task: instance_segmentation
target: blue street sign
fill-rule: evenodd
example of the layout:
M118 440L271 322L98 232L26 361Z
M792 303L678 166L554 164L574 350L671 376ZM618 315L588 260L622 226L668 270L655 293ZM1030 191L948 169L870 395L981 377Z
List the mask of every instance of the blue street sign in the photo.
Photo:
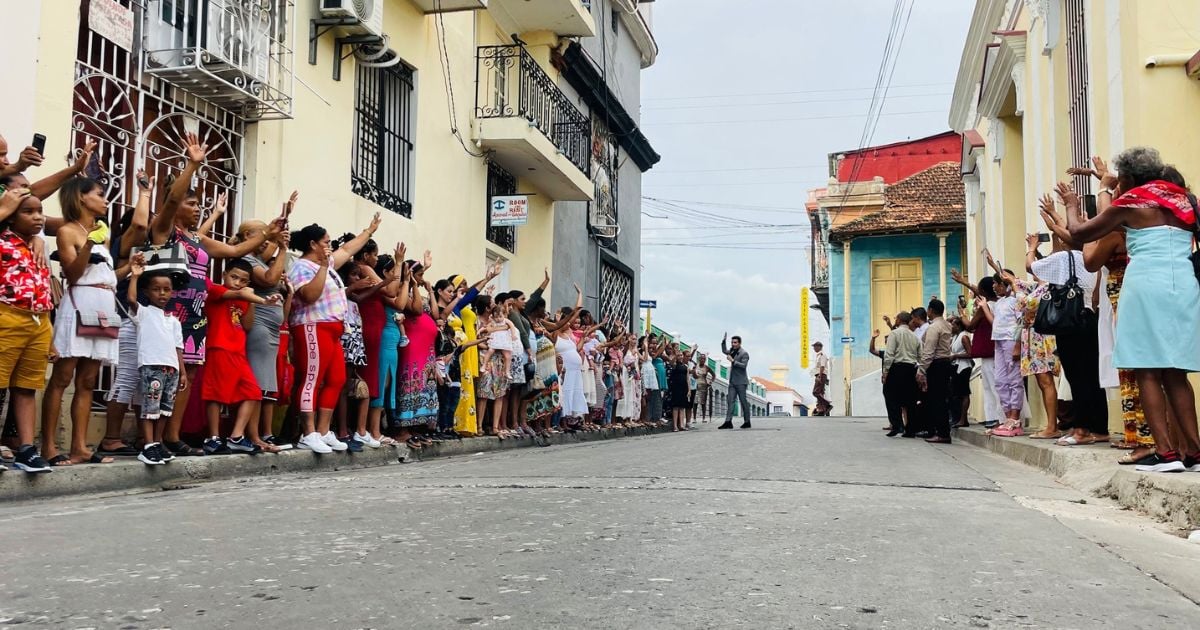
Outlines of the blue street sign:
M638 308L658 308L658 300L643 300L638 303Z
M848 336L846 337L842 337L841 339L841 343L846 344L855 342L855 338L853 337Z

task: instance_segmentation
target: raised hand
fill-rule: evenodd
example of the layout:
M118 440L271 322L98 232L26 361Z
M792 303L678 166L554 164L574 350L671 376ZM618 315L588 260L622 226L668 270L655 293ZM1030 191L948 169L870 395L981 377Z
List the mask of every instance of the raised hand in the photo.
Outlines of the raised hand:
M964 278L962 274L956 269L952 268L950 271L951 278L956 282L960 284L964 283ZM885 320L888 320L887 316L884 316Z
M136 173L135 177L140 194L150 194L154 188L156 181L156 177L148 177L147 172L143 169L139 169Z
M1094 156L1092 160L1095 172L1100 181L1102 187L1112 189L1116 189L1118 185L1118 179L1116 175L1108 169L1107 165L1102 158L1098 156Z
M400 265L404 262L406 253L406 245L402 242L398 242L395 247L394 252L394 260L396 265Z
M876 338L879 337L881 333L879 329L875 329L872 334L872 338Z
M295 206L298 199L298 191L294 190L291 194L287 202L284 203L281 215L285 220L289 218Z
M578 296L582 297L583 293L583 292L578 283L573 283L574 288Z
M333 252L332 248L327 245L317 249L317 263L321 266L327 266L332 258Z
M1027 247L1031 249L1035 249L1038 247L1040 240L1038 233L1029 233L1026 238Z
M425 250L423 255L422 262L422 267L426 270L430 268L432 263L432 256L430 250Z
M373 235L378 229L381 224L381 214L377 211L373 216L372 220L367 230Z
M131 274L135 279L144 273L146 265L144 254L141 252L137 252L130 258Z
M995 261L992 255L989 250L985 248L982 253L984 254L986 260L990 265L994 265Z
M545 269L544 267L544 281L547 283L551 282L550 281L550 276L549 271L547 266Z
M22 149L17 162L18 172L22 172L30 167L42 166L44 160L44 156L31 146Z
M1069 208L1078 208L1080 203L1079 198L1072 185L1067 182L1058 182L1056 185L1056 192L1061 202Z
M97 146L97 142L89 138L86 142L79 156L72 166L72 170L76 173L82 173L89 163L93 153Z
M196 134L189 132L185 134L184 143L185 144L184 153L189 161L198 164L203 162L207 155L209 148L207 144L202 144Z
M11 187L6 189L0 197L0 214L9 214L16 211L23 199L31 194L29 188Z

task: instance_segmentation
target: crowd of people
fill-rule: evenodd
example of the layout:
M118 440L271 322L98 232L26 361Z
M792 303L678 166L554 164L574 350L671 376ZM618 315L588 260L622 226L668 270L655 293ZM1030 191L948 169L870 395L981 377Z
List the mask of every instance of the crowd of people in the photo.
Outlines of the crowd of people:
M32 146L10 163L7 142L0 138L0 388L8 392L13 438L4 455L25 472L47 472L58 466L109 463L125 455L156 467L179 457L305 449L318 453L357 451L402 443L415 450L440 441L487 435L508 439L531 439L556 433L666 424L681 432L710 417L714 377L706 356L656 335L639 336L622 321L596 320L583 306L583 292L576 286L577 301L552 312L544 296L551 274L529 296L519 290L496 293L491 283L502 271L498 264L472 285L458 272L434 279L432 253L411 260L403 243L384 253L373 238L381 223L378 213L362 232L336 237L316 223L292 231L288 223L299 196L294 192L273 221L246 220L227 243L210 235L213 219L225 210L226 198L217 198L211 218L202 225L199 193L190 186L209 149L188 133L182 171L164 186L154 209L156 182L139 171L137 205L109 228L110 207L101 184L83 174L96 145L84 146L73 166L32 183L24 174L45 160ZM88 420L101 367L113 368L104 437L94 450L87 445ZM204 439L189 443L181 431L189 398L195 394L204 402ZM72 385L70 447L61 453L56 440L65 391ZM46 217L41 202L57 193L63 217ZM132 409L140 438L128 441L122 437ZM42 390L40 449L35 442L37 426L36 391ZM220 282L211 278L219 260Z
M1113 170L1098 156L1090 166L1069 169L1067 174L1098 178L1100 187L1093 214L1068 182L1056 185L1057 202L1048 193L1037 202L1048 233L1027 235L1024 274L1018 275L983 251L992 273L973 284L955 270L951 276L972 295L972 304L961 298L954 316L936 296L926 305L884 319L890 332L882 350L872 338L871 351L881 357L889 436L924 437L932 443L950 443L950 426L967 426L973 372L981 374L984 424L989 434L1004 438L1023 437L1030 414L1027 388L1038 387L1047 425L1027 437L1072 446L1106 443L1129 451L1117 461L1145 472L1200 472L1200 448L1194 394L1187 375L1200 370L1200 255L1193 255L1199 205L1178 170L1164 163L1157 150L1136 146L1115 157ZM1108 392L1119 398L1124 430L1121 437L1110 435Z

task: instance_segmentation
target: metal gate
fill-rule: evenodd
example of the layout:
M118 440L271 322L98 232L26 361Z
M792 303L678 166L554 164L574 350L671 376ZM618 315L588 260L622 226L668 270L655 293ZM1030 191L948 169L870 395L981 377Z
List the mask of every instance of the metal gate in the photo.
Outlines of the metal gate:
M143 168L158 184L151 207L157 209L168 175L178 176L186 164L183 142L184 132L195 132L210 150L193 183L201 201L201 221L210 214L219 194L228 194L228 212L214 227L212 237L222 239L232 235L240 220L245 119L144 72L142 41L135 37L132 51L123 48L92 31L88 25L89 2L82 2L74 79L71 129L71 160L90 138L98 143L86 173L103 184L110 208L110 223L115 225L124 213L132 210L137 200L136 172ZM109 370L102 372L93 406L100 411L112 377ZM145 7L141 0L116 0L134 12L136 24L144 24Z
M630 325L633 306L633 280L632 276L606 261L601 261L599 305L600 318L608 318Z

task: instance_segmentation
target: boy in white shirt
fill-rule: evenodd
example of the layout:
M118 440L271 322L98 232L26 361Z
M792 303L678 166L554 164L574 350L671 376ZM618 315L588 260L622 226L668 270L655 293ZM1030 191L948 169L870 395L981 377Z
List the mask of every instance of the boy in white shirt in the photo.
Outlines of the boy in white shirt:
M137 459L148 465L162 465L175 458L161 443L165 422L155 422L173 413L176 394L187 387L186 371L181 371L183 342L180 320L163 310L169 301L174 288L171 278L166 274L154 271L146 273L144 260L139 254L131 261L132 275L129 287L130 316L137 326L138 344L138 368L141 385L141 414L139 419L145 445ZM138 302L139 291L146 301L144 305Z

